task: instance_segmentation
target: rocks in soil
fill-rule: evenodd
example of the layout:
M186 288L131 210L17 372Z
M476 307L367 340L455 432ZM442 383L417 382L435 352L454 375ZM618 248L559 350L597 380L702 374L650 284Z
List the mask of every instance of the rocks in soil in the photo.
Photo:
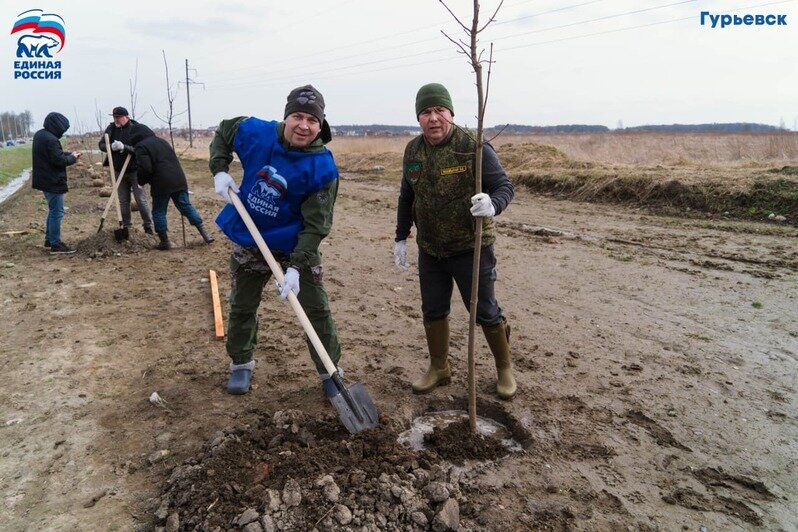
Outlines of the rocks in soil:
M338 501L340 494L340 489L331 475L325 475L316 482L316 486L321 487L325 499L333 503Z
M286 410L263 416L254 426L224 430L213 435L200 455L174 468L164 486L165 492L157 502L156 521L162 524L167 519L179 524L180 530L246 530L252 532L282 530L429 530L444 531L480 527L461 514L462 505L468 503L463 491L472 487L451 463L442 462L440 456L430 451L415 452L398 444L396 431L388 425L354 435L348 434L333 414L307 420L301 411ZM266 465L271 475L259 474Z
M443 532L457 530L459 526L460 519L459 510L459 505L457 501L453 499L448 499L442 506L440 510L434 517L432 527L435 532Z
M166 521L166 525L165 526L166 532L178 532L180 528L180 524L179 515L177 512L172 512L168 517Z
M289 478L286 482L282 492L282 500L287 507L299 506L302 499L301 489L299 484L296 480Z

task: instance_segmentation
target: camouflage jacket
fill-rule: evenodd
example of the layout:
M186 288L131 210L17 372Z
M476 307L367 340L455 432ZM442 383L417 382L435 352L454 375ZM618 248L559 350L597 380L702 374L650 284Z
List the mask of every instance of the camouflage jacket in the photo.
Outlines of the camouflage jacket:
M429 145L422 135L414 139L406 146L403 162L403 174L397 216L396 241L408 238L412 224L416 224L418 246L428 254L438 257L448 257L474 249L475 220L470 212L471 204L470 198L475 194L474 157L476 142L463 130L455 126L448 140L436 146ZM502 167L494 150L488 143L483 146L483 177L482 190L490 195L497 215L509 204L513 196L513 187ZM496 234L493 218L485 218L483 222L482 246L494 244Z

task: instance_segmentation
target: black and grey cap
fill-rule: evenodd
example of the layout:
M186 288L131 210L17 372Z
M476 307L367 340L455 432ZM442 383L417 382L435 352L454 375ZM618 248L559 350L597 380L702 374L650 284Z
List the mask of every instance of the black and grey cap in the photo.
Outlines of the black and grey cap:
M321 137L323 142L328 143L332 138L330 127L325 118L325 104L324 99L321 93L310 84L293 89L288 96L284 114L284 118L295 112L302 112L310 114L316 117L321 124Z

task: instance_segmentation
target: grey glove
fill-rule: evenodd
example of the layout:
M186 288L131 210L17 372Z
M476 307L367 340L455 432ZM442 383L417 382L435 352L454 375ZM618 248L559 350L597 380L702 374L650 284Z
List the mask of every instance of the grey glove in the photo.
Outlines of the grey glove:
M394 247L394 259L395 265L399 270L404 272L408 270L407 259L407 247L406 240L396 241Z
M120 141L116 140L111 143L111 147L112 151L122 152L125 148L125 144Z

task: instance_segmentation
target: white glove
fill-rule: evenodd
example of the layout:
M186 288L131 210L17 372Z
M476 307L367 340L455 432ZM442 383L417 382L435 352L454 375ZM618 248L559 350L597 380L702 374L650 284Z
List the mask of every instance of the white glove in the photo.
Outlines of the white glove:
M408 270L407 259L407 247L406 240L396 241L394 247L394 259L395 265L399 270L404 272Z
M231 175L226 172L218 172L214 177L214 187L216 192L228 203L232 204L232 202L229 195L228 188L232 187L235 193L238 194L239 190Z
M282 300L287 299L289 292L293 291L296 296L300 292L299 278L300 276L299 271L292 267L289 267L286 271L284 277L284 283L281 287L278 282L276 285Z
M115 151L120 152L124 151L125 145L120 141L116 140L111 143L111 147L112 151Z
M492 203L490 196L485 193L478 193L471 198L472 206L470 210L471 214L475 217L493 217L495 214L495 208Z

